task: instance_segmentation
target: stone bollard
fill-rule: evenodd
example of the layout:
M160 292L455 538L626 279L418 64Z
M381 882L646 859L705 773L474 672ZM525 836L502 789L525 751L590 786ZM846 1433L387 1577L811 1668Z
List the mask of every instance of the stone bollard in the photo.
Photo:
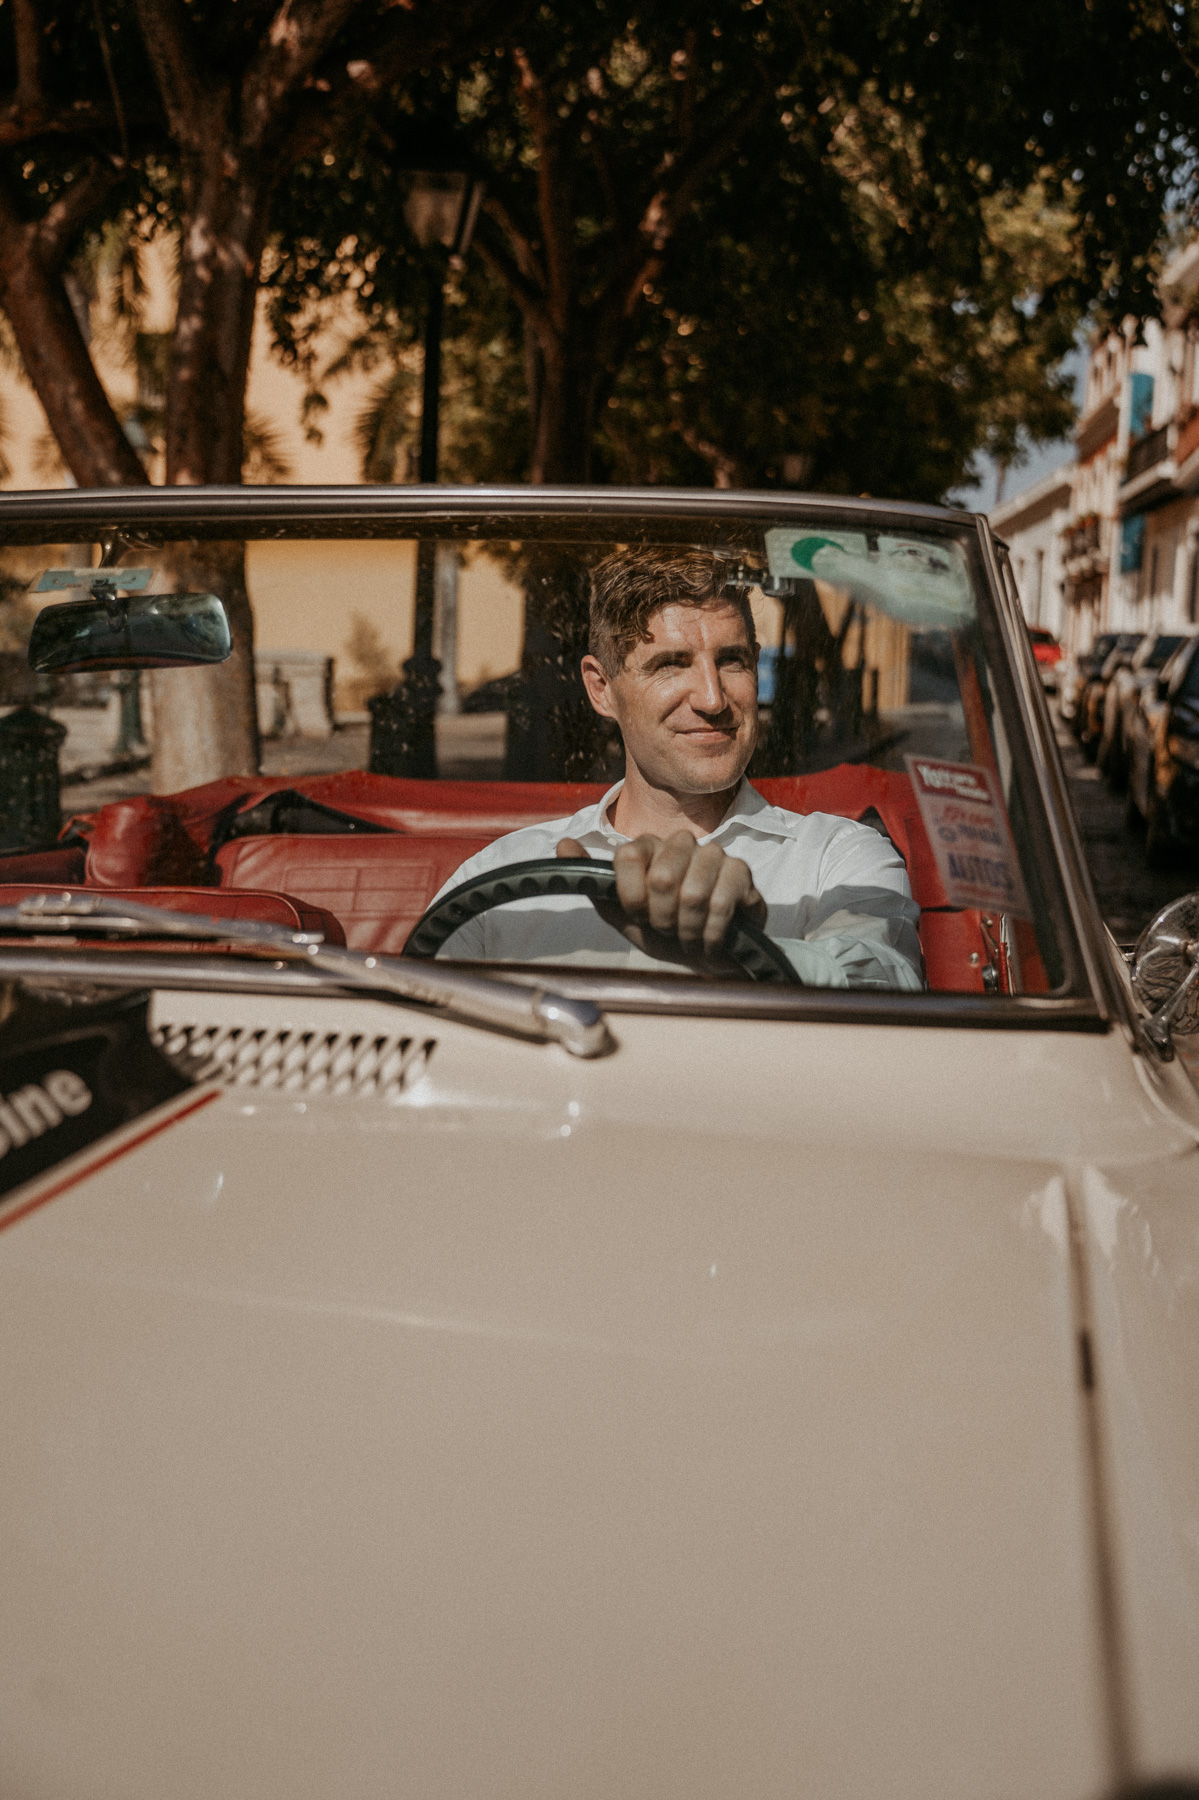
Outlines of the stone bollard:
M28 706L21 706L0 720L0 850L53 843L62 827L58 754L67 734L63 724Z

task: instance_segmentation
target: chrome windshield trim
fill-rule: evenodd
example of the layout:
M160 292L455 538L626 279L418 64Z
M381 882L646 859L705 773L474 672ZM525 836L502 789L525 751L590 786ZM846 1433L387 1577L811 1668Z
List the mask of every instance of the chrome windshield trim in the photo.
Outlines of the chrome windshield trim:
M198 526L229 526L234 536L256 526L255 535L321 537L332 527L403 521L534 517L548 513L563 518L603 521L637 515L648 519L726 516L866 519L878 526L885 522L970 534L973 516L956 510L913 503L751 490L585 487L366 485L216 487L212 486L36 490L0 493L0 543L44 542L46 529L60 523L95 539L105 528L135 532L139 525L164 534L177 527L183 536Z
M1038 676L1023 616L1005 582L997 553L997 541L984 515L976 516L980 544L1018 707L1023 715L1032 762L1075 935L1082 956L1087 984L1102 1014L1132 1025L1126 996L1120 993L1103 940L1101 917L1043 687Z
M489 964L489 979L529 994L573 1003L589 1002L608 1014L648 1014L686 1018L750 1019L783 1022L1106 1033L1111 1024L1088 999L775 988L771 986L580 971L577 967L547 967L539 971ZM276 963L201 953L0 945L0 977L48 984L75 981L110 987L341 999L356 997L396 1003L385 990L351 986L306 964ZM478 965L445 963L446 973L475 974Z

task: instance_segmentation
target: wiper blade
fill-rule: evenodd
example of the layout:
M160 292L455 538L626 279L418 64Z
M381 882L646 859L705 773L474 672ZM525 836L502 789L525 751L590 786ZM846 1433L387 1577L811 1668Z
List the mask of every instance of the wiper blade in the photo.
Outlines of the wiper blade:
M572 1055L595 1058L615 1047L603 1014L592 1002L457 971L438 971L430 964L327 945L319 932L296 931L270 923L182 913L95 893L77 894L46 892L0 908L0 936L21 933L77 935L91 931L130 940L174 938L225 943L318 970L346 988L383 994L433 1007L465 1022L483 1024L533 1040L558 1042Z

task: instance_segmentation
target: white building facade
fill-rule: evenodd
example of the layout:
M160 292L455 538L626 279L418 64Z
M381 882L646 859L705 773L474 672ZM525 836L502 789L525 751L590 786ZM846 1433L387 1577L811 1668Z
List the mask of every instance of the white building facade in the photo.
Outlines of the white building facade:
M1046 476L1010 500L994 508L989 519L998 536L1009 545L1017 587L1028 623L1048 629L1061 640L1066 617L1064 552L1073 499L1073 468L1069 464Z
M1075 431L1075 461L992 510L991 523L1010 546L1028 622L1047 625L1070 652L1081 653L1102 630L1189 629L1199 624L1199 239L1171 259L1161 278L1162 317L1145 322L1139 343L1134 323L1095 339L1089 352L1082 414ZM1038 572L1052 568L1059 586L1059 610L1050 617ZM1061 547L1053 563L1046 540L1049 518L1056 519Z

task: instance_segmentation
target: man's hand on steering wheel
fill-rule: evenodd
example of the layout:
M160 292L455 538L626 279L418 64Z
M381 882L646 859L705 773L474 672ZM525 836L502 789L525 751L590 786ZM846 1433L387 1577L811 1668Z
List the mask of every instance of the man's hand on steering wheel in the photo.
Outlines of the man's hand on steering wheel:
M617 847L613 861L618 899L627 919L622 929L636 943L638 925L710 954L719 951L737 908L743 909L753 923L763 928L767 915L766 903L756 889L748 865L713 843L701 846L690 833L682 829L665 840L646 834ZM587 852L577 840L564 838L557 844L558 858L586 858Z

